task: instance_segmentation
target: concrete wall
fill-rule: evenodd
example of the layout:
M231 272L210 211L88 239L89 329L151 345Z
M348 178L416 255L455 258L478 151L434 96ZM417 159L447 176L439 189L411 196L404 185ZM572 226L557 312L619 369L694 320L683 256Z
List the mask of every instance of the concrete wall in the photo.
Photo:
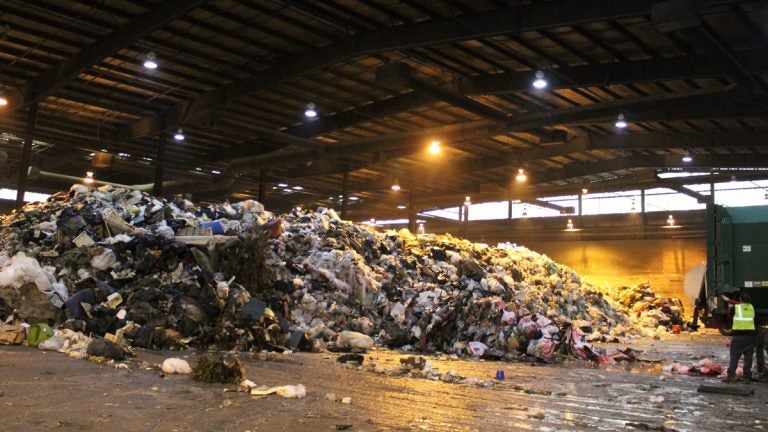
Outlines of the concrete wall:
M680 297L686 307L686 312L690 313L692 305L683 292L683 280L685 273L693 267L706 261L706 242L704 238L690 239L616 240L561 242L529 242L522 245L539 253L545 254L557 262L570 266L585 280L597 285L621 286L634 284L649 280L653 289L660 295L666 297Z

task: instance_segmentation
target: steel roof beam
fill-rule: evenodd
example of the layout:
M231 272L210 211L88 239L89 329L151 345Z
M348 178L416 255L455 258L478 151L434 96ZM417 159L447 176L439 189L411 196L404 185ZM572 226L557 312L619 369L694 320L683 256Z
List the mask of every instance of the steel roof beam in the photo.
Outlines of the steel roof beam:
M304 74L357 56L440 43L482 38L508 33L514 33L643 15L649 15L653 0L640 0L628 2L617 2L613 0L559 0L548 2L430 20L369 31L351 36L301 55L274 62L272 66L247 78L203 94L191 100L181 102L166 112L142 119L115 133L113 139L119 141L158 133L178 126L185 123L208 118L211 112L221 108L240 98L249 96ZM734 3L739 0L702 0L702 6Z
M31 81L23 91L25 104L36 102L54 93L96 62L115 53L121 49L131 44L170 21L189 12L205 0L174 0L172 1L163 1L114 31L113 33L106 37L98 40L89 46L40 74Z

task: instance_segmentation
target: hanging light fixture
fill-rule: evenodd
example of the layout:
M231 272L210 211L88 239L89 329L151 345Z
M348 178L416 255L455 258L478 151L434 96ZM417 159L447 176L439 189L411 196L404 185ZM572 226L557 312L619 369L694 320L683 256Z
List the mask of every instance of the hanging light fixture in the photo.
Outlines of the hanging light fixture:
M147 69L153 70L158 68L158 64L156 60L156 54L153 52L149 52L146 56L143 66Z
M424 223L420 223L418 224L417 233L420 234L425 234L425 228Z
M687 152L683 155L682 160L682 162L687 163L693 162L692 161L693 159L691 155Z
M316 107L314 103L308 103L306 107L304 114L308 119L313 119L317 117L318 113L316 109Z
M401 186L399 185L399 181L396 179L394 183L391 187L391 190L396 191L397 191L401 190Z
M375 218L371 218L369 222L370 225L376 225L376 220Z
M623 113L619 113L617 117L615 124L615 127L622 129L627 127L628 123L626 122L625 117Z
M545 78L544 79L544 74L542 71L538 70L535 74L535 78L533 82L532 81L532 86L537 89L542 89L546 88L548 84Z
M428 151L433 154L437 154L441 153L442 149L441 148L441 142L437 140L433 140L430 145Z
M86 174L85 178L83 180L84 183L87 184L92 184L94 181L93 176L93 172L89 171Z
M672 227L676 226L675 225L675 220L673 216L673 215L670 214L668 217L667 222L667 226Z
M185 138L185 136L182 128L178 128L174 135L174 139L177 141L183 141Z
M397 208L401 210L404 209L408 208L407 207L406 205L400 204L401 205L397 205Z
M471 202L470 196L465 196L464 206L471 206L472 203Z
M587 188L582 188L581 193L583 195L587 195L589 191L588 190Z
M521 182L527 180L527 176L525 173L523 168L519 168L516 177L515 177L517 181Z
M0 106L6 106L10 103L5 95L5 93L0 91Z
M571 231L575 230L574 229L574 225L572 221L572 219L568 219L567 222L566 226L566 230Z

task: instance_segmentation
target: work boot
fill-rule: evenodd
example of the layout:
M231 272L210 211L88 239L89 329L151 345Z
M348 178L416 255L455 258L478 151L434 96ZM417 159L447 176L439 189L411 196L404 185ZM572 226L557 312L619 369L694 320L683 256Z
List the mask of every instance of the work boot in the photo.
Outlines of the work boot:
M737 381L736 377L727 377L721 380L723 381L721 382L729 384L736 383Z

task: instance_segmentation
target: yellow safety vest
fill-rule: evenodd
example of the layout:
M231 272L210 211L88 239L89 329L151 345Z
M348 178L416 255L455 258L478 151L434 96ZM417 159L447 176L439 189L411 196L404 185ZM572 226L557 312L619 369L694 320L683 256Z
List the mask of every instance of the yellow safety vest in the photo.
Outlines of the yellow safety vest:
M733 330L755 330L754 318L755 314L753 306L748 303L735 304L735 311L733 321Z

